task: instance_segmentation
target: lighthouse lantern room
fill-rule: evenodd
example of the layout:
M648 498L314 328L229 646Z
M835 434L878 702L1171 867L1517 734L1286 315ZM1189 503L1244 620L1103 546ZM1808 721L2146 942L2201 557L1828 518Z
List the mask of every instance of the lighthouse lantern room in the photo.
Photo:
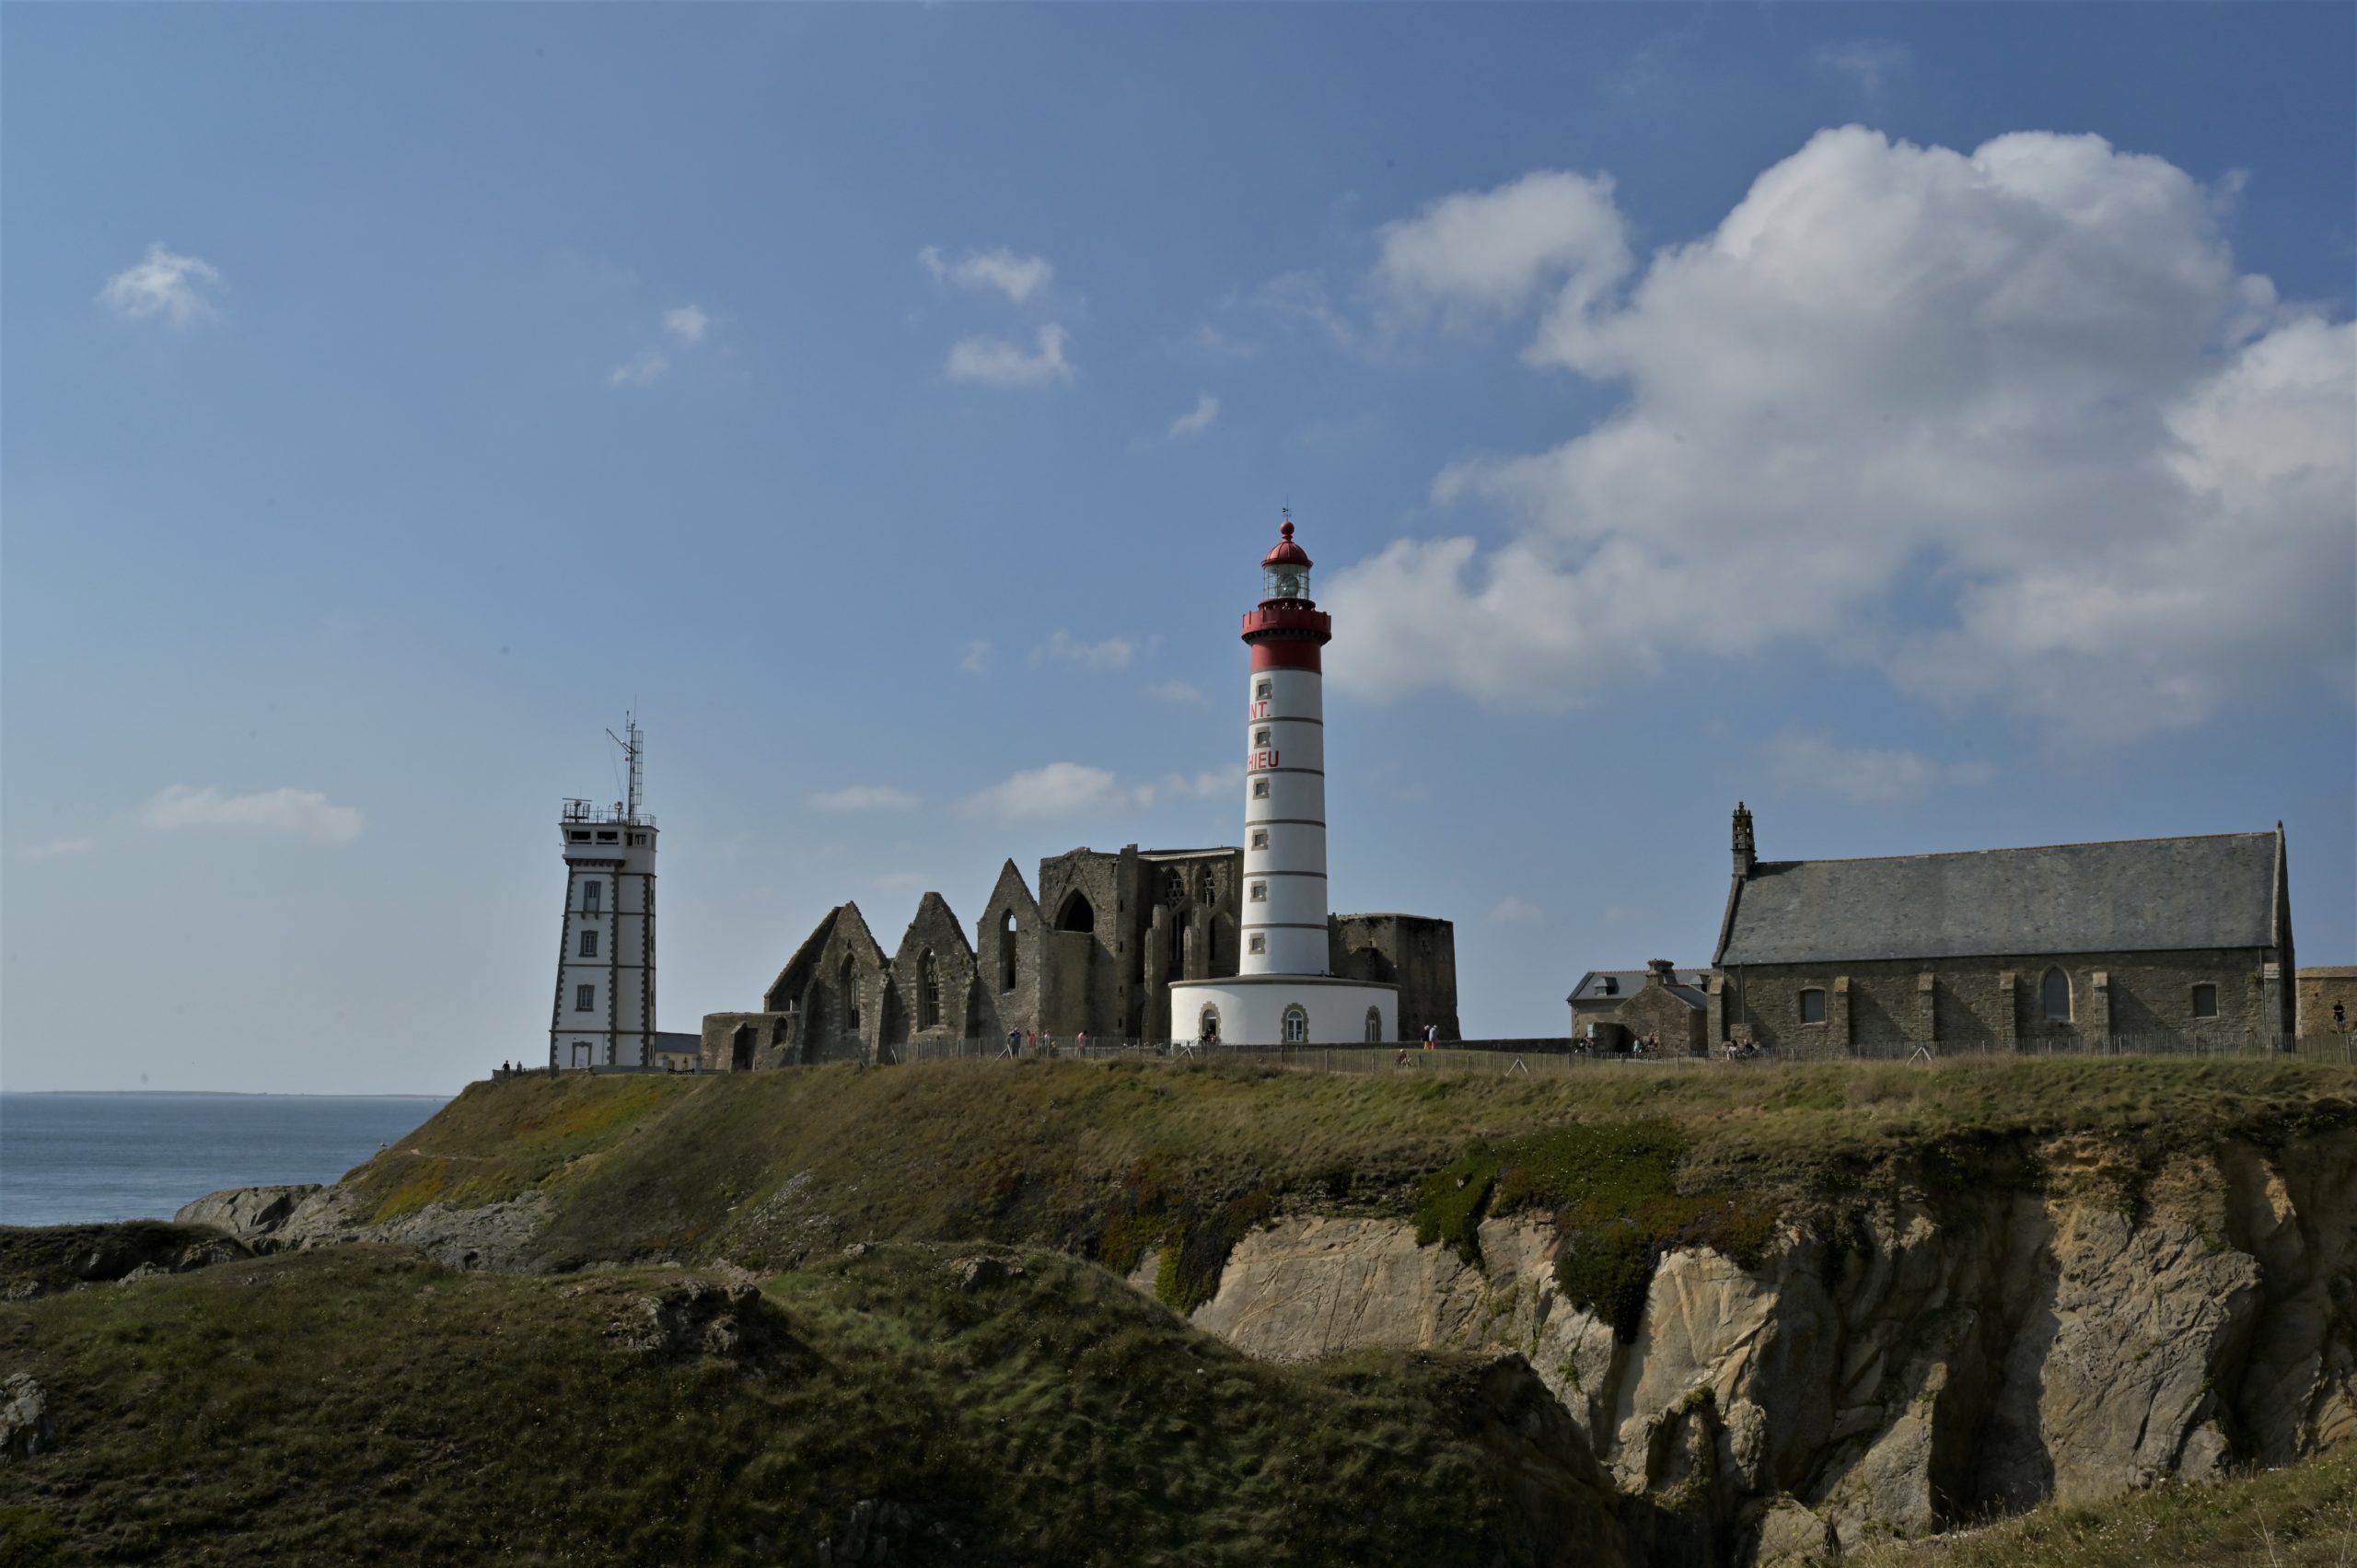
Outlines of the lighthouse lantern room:
M1238 972L1228 979L1172 984L1170 1022L1174 1036L1239 1045L1382 1042L1396 1038L1398 988L1334 977L1330 973L1321 652L1331 637L1331 618L1310 598L1311 559L1298 542L1288 512L1278 544L1262 559L1262 600L1243 617L1242 638L1251 651L1247 712L1246 818Z

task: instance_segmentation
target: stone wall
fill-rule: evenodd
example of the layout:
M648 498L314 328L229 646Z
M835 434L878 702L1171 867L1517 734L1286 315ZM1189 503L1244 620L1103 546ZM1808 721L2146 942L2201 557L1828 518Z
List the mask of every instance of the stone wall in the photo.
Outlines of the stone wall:
M981 997L977 1038L997 1040L1010 1031L1036 1030L1039 1014L1040 910L1020 873L1010 860L1004 864L984 912L978 923L975 944Z
M1662 1049L1672 1054L1701 1055L1708 1052L1707 1013L1669 991L1652 980L1623 999L1612 1017L1635 1039L1657 1038Z
M885 1036L884 1044L893 1045L911 1040L940 1040L987 1038L1000 1032L981 1014L977 958L956 915L938 893L926 892L892 962L892 981L900 1004L891 1015L905 1023L905 1033Z
M1336 915L1329 920L1329 968L1336 977L1399 986L1398 1029L1401 1040L1422 1040L1426 1025L1435 1026L1442 1040L1462 1039L1457 1007L1453 924L1449 921L1396 913Z
M2266 949L2223 949L2163 953L2116 953L1735 967L1713 978L1708 1038L1719 1041L1746 1033L1764 1045L1822 1043L1833 1049L1935 1041L1975 1048L2198 1032L2230 1039L2275 1035L2282 1028L2281 985ZM2071 982L2072 1017L2049 1021L2043 1006L2044 978L2049 967L2061 968ZM2217 987L2217 1016L2199 1019L2193 1015L2193 987L2203 982ZM1824 992L1824 1022L1803 1022L1804 991Z
M2357 1029L2357 965L2302 968L2296 973L2298 1031L2302 1036L2335 1032L2331 1011L2336 1001L2342 1005L2346 1016L2343 1029Z

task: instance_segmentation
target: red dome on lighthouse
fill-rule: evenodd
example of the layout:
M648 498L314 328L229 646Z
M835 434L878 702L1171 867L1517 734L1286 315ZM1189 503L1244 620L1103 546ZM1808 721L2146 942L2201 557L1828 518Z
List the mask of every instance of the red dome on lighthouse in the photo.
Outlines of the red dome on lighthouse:
M1295 526L1289 518L1282 524L1281 540L1264 558L1261 563L1265 568L1284 565L1306 568L1314 564L1306 553L1293 539Z

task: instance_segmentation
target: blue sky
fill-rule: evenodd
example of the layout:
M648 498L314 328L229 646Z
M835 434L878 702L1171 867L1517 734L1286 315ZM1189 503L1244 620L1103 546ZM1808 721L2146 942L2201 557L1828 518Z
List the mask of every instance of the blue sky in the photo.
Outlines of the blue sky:
M1235 624L1287 502L1341 628L1328 665L1335 904L1453 918L1469 1032L1551 1033L1583 969L1708 958L1724 893L1728 810L1747 798L1769 859L2288 827L2301 960L2355 957L2351 319L2357 133L2348 6L1718 7L9 7L0 72L3 396L0 1075L9 1086L440 1090L544 1043L560 889L556 802L617 793L606 727L637 703L662 827L662 1023L749 1005L819 914L848 897L893 935L932 887L971 922L1003 857L1235 840L1244 660Z

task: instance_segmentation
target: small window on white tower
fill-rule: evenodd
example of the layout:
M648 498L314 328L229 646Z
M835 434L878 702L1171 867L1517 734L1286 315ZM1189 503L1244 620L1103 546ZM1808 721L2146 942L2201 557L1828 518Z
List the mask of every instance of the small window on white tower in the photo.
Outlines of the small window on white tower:
M583 930L579 937L579 957L583 958L594 958L598 956L599 943L599 934L596 929Z
M1266 829L1254 829L1250 834L1249 848L1258 851L1265 851L1269 846L1269 834Z
M1251 797L1257 799L1266 799L1270 796L1269 779L1263 776L1254 778L1252 782Z
M1249 901L1266 902L1266 883L1255 882L1249 885Z
M1266 953L1266 937L1264 933L1254 932L1248 935L1248 951L1252 954L1260 955Z
M1286 1006L1282 1017L1282 1037L1284 1043L1302 1043L1307 1040L1307 1020L1306 1012L1298 1004Z
M1255 701L1265 702L1272 699L1272 681L1269 679L1260 679L1256 682L1255 691Z
M582 890L582 912L594 914L601 911L602 883L593 880L584 884Z
M1263 749L1268 748L1271 742L1271 729L1260 726L1254 731L1254 747Z
M595 986L590 984L581 984L576 989L576 1011L589 1012L595 1009Z

